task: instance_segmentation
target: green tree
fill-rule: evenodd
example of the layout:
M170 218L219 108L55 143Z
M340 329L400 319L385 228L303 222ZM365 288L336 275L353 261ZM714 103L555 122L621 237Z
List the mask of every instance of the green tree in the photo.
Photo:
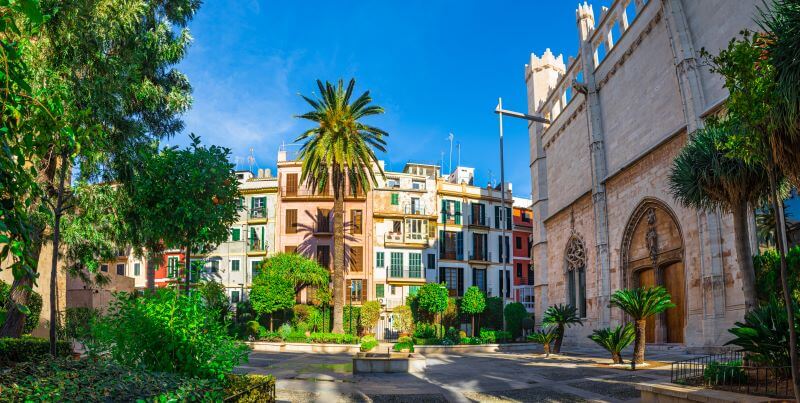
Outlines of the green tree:
M393 328L401 333L401 335L406 336L410 335L414 328L414 323L412 315L411 308L407 305L401 305L394 308L393 313L394 320L393 323Z
M417 293L416 300L420 309L429 313L435 316L439 315L447 309L449 297L447 288L444 284L432 283L427 283L421 287Z
M570 327L573 325L584 325L577 313L577 309L571 305L566 305L558 304L549 307L544 313L542 320L542 324L548 324L555 325L556 337L554 344L553 352L559 354L564 335L565 327Z
M138 240L151 244L162 242L164 247L185 249L185 260L190 263L192 252L207 253L228 238L230 226L238 219L238 200L240 196L237 179L233 170L234 166L229 161L230 149L216 146L202 147L199 136L191 135L191 145L183 150L176 147L163 148L160 152L147 155L132 179L132 190L126 218L135 223L132 227L138 232ZM185 287L189 290L193 270L187 269L185 273Z
M671 297L664 287L656 286L656 287L629 289L621 289L612 294L610 302L612 306L618 307L632 318L635 324L634 357L633 356L634 363L639 364L644 363L645 352L646 320L650 317L665 311L665 310L676 306L671 301Z
M512 333L514 339L518 338L522 333L522 323L523 319L529 316L529 315L523 304L518 302L513 302L508 304L504 308L504 314L506 325L506 330Z
M301 181L316 192L322 193L332 188L334 199L334 268L333 291L334 320L333 331L338 333L343 331L342 308L344 304L345 241L344 236L344 198L349 189L350 194L366 193L371 187L377 185L376 172L383 176L383 172L375 155L375 150L385 152L385 138L389 134L378 128L365 124L361 120L366 117L384 113L383 107L372 105L372 99L368 91L351 102L356 80L351 79L346 88L342 79L335 85L329 82L316 81L320 92L317 99L302 97L313 109L297 117L313 122L315 126L302 134L294 141L303 143L298 157L302 160Z
M329 282L329 273L327 269L319 265L316 261L295 253L279 253L261 261L260 271L265 272L269 272L281 275L288 279L293 284L296 293L307 287L314 287L317 293L322 289L328 288Z
M728 154L725 147L735 129L729 123L716 121L710 123L690 136L688 142L673 162L668 181L671 194L682 206L711 211L720 209L733 215L735 246L741 274L742 285L747 310L753 309L757 303L754 272L748 234L748 211L750 207L762 205L768 198L770 193L768 173L760 164L746 161Z
M461 302L461 308L463 312L471 315L472 319L472 337L475 337L476 331L475 320L475 316L480 314L486 309L486 301L485 296L479 288L475 286L471 286L466 291Z
M267 314L270 316L270 331L273 331L273 314L278 311L292 308L295 303L295 288L291 281L279 273L265 271L260 273L254 278L249 297L254 310L258 315Z
M595 329L589 338L593 341L611 353L613 363L620 364L624 363L620 352L633 342L635 338L635 333L633 323L628 323L624 326L617 326L614 328Z
M211 311L217 313L217 318L220 324L226 324L228 316L231 310L231 304L226 293L226 287L221 283L214 281L204 281L199 284L198 290L202 298L204 305Z
M365 302L362 306L359 321L364 333L374 335L375 329L380 318L381 306L379 302L374 300Z

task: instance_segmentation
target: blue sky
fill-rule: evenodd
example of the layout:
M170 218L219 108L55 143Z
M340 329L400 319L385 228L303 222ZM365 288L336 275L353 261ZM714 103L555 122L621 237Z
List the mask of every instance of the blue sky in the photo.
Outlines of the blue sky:
M357 91L369 89L376 103L384 107L387 113L369 122L390 132L387 155L379 155L391 170L400 170L406 161L440 163L442 151L447 165L449 156L448 132L461 144L461 165L476 167L476 184L485 185L491 178L499 182L498 123L493 110L500 95L506 108L522 111L527 109L524 67L532 51L541 56L546 47L565 56L575 54L578 43L575 21L576 1L405 1L401 2L345 1L207 1L189 27L195 42L178 68L187 74L194 88L194 108L185 116L186 131L169 142L185 144L191 131L201 136L204 142L226 146L244 165L252 147L258 167L274 169L279 144L292 142L309 124L293 117L309 109L297 93L310 95L316 87L315 79L357 78ZM529 148L525 122L506 120L506 180L513 183L515 195L527 197L530 193ZM609 0L593 3L596 14ZM453 166L457 158L454 146Z

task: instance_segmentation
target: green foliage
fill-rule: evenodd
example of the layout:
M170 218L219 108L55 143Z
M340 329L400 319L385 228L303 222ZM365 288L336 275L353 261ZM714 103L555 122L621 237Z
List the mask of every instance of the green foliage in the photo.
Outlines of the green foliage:
M279 336L284 340L288 339L292 334L293 330L290 324L286 323L282 325L281 325L278 331Z
M230 313L231 307L231 303L227 296L225 287L222 283L214 281L202 281L198 287L198 291L200 292L204 305L210 310L217 313L217 317L220 323L225 324Z
M414 346L413 339L408 337L401 337L398 342L394 344L392 349L396 352L400 352L406 348L410 353L414 353Z
M380 319L380 315L382 308L379 302L374 300L365 302L362 306L359 321L360 326L367 333L374 333L376 327Z
M534 331L531 335L527 336L528 340L535 343L541 344L546 347L545 351L549 353L549 347L551 343L555 340L557 336L555 331L553 327L543 327L538 330Z
M28 336L24 336L20 338L0 338L0 364L4 364L20 362L35 361L40 360L49 356L49 341L45 339ZM66 341L58 341L56 344L58 356L69 356L72 352L72 348L70 343Z
M459 330L453 327L449 327L446 333L444 338L454 345L459 343L461 339L461 336Z
M93 308L77 307L68 307L66 311L65 324L66 338L81 341L87 341L92 339L92 328L97 321L101 318L101 312L98 310Z
M426 323L431 323L435 320L435 315L425 310L420 307L418 295L411 296L406 296L406 304L409 308L412 315L412 319L415 324Z
M309 306L304 304L296 304L292 308L293 315L292 322L296 324L299 322L307 322L309 317L310 311Z
M260 337L262 329L262 327L258 321L253 320L246 322L246 330L247 328L246 335L248 337Z
M504 312L506 324L506 330L512 333L514 339L522 335L522 320L527 317L529 317L529 315L523 304L518 302L513 302L506 305Z
M564 335L565 328L576 324L582 326L583 324L577 312L577 309L571 305L567 304L566 305L559 304L548 307L542 318L542 324L546 326L551 325L555 325L556 339L554 352L559 354Z
M295 289L292 283L288 278L273 271L261 271L253 280L249 298L255 312L259 314L272 314L278 311L292 308L295 303Z
M410 333L414 331L414 324L411 309L408 305L402 305L394 308L393 314L394 318L393 324L393 328L398 331L402 333Z
M327 289L329 282L330 282L328 269L321 266L314 260L299 254L293 253L279 253L261 261L260 272L266 272L285 277L292 283L297 292L306 287L315 287L315 293L319 293L321 289Z
M460 299L452 298L448 298L447 302L447 306L445 310L440 315L442 327L443 325L445 328L454 327L459 327L461 322L459 311Z
M344 329L347 334L353 335L357 335L361 333L360 323L361 313L361 307L357 306L351 306L344 306L343 313L343 323Z
M486 308L481 316L481 326L492 329L502 329L503 325L503 303L501 297L488 297L486 300Z
M783 289L781 284L780 267L780 259L776 249L768 249L753 257L756 279L756 289L759 299L763 303L767 303L773 297L783 300ZM789 249L786 255L788 284L792 294L795 299L800 299L800 246L796 246Z
M635 336L635 330L632 323L627 323L626 325L613 328L596 329L587 337L608 351L615 357L620 355L621 351L631 344L634 340Z
M729 385L734 384L738 385L743 384L747 381L747 373L742 367L742 360L735 360L733 361L723 362L711 361L706 367L703 373L704 380L710 384L715 385Z
M512 333L507 331L503 331L493 330L484 328L480 330L479 337L483 343L489 344L502 343L511 341L513 337Z
M744 322L736 322L735 326L727 331L735 336L725 345L735 345L742 351L747 352L748 360L770 366L790 366L789 337L789 330L788 317L784 306L777 299L773 298L769 302L745 314ZM795 302L794 307L795 319L794 323L796 330L800 332L800 305Z
M378 343L374 336L368 336L370 335L363 337L361 340L360 351L365 352L371 351L372 350L378 346Z
M437 337L437 325L430 324L424 323L418 323L414 331L413 336L415 338L429 339Z
M472 315L480 314L486 309L486 299L484 294L477 286L471 286L466 291L462 299L461 306L461 310L465 313Z
M656 286L656 287L629 289L622 289L615 292L611 297L611 305L618 307L630 316L635 321L647 319L649 317L663 312L667 309L675 307L671 302L671 296L664 287Z
M359 344L359 337L351 334L327 333L310 333L308 337L303 333L293 331L285 335L281 334L283 341L297 343L310 343L333 344Z
M23 334L29 334L39 325L41 312L43 305L42 298L40 294L34 291L30 291L29 300L26 306L28 312L23 330ZM5 307L9 302L10 285L0 280L0 307ZM4 315L0 317L0 327L5 319Z
M106 353L117 362L129 368L140 367L154 371L166 371L207 378L222 378L247 357L247 347L228 336L225 328L218 320L217 313L206 307L198 293L184 294L166 288L142 297L119 293L111 304L107 314L95 327L95 342L88 346L94 354Z
M249 403L274 402L275 388L275 378L270 375L249 374L245 375L232 375L226 376L225 391L226 401L234 401L240 403Z
M531 317L527 317L522 320L522 328L523 330L527 330L529 331L534 329L535 327L535 322L533 318Z
M427 283L420 288L416 296L420 309L432 314L442 313L447 309L449 300L448 292L444 284L431 283Z

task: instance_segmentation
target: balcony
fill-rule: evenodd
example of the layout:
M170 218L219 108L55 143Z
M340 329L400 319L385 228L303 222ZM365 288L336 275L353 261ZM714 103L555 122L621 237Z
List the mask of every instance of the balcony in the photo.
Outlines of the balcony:
M314 234L322 236L329 236L333 234L332 228L333 226L331 222L327 220L319 221L315 224L314 229Z
M401 233L391 232L385 234L384 239L384 244L398 244L421 245L427 245L428 241L428 235L423 233L407 233L403 234Z
M255 238L248 240L248 254L261 254L266 253L267 249L262 243L260 239Z
M430 209L426 209L425 206L407 204L403 204L403 214L408 215L435 215L435 211L427 211Z
M455 250L447 250L443 252L440 252L440 259L457 260L461 260Z
M248 215L249 221L267 220L267 210L266 206L262 206L264 207L257 207L250 211Z
M286 198L311 199L333 199L333 193L329 188L322 192L317 192L317 191L302 187L289 187L285 186L281 188L281 197Z
M467 217L467 225L472 228L483 228L488 229L489 225L489 220L487 220L485 216L475 215L471 215Z
M469 257L469 261L474 262L483 262L488 264L488 263L492 262L492 254L491 252L487 252L477 251L479 252L474 252L470 253Z
M401 267L395 266L388 269L388 276L389 280L414 280L425 281L424 270L421 266L413 267Z

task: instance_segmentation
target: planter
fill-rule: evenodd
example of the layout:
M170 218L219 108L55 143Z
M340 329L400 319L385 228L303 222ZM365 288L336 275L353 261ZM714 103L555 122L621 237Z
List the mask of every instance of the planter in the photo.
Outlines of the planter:
M311 343L295 343L273 342L249 342L248 345L253 351L272 352L290 352L313 353L331 354L344 353L354 353L359 352L360 348L359 344L333 344Z
M426 361L425 357L417 354L404 353L400 352L393 352L388 354L384 353L357 353L353 358L353 374L364 373L420 373L425 371L426 365Z

